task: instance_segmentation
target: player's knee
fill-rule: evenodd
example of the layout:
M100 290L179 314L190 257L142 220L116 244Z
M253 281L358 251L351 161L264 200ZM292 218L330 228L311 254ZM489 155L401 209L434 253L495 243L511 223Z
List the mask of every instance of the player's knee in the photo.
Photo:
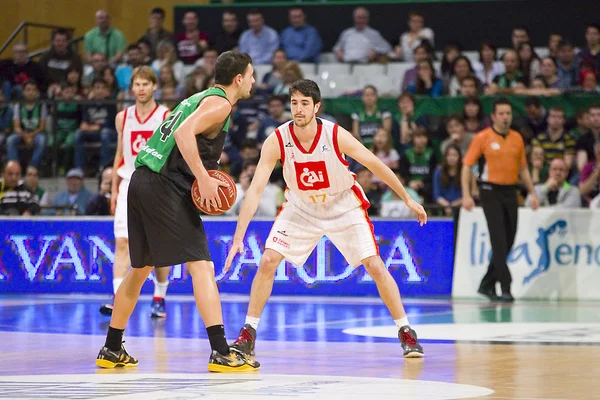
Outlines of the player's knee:
M368 273L376 282L379 278L383 278L386 272L385 266L383 262L379 256L373 256L366 259L362 260L363 265Z
M264 253L261 260L260 267L259 267L263 272L267 272L272 274L276 274L275 273L283 257L278 253L269 249L267 249Z
M187 269L193 279L199 279L203 277L205 278L209 275L214 277L214 264L210 261L195 261L186 263Z

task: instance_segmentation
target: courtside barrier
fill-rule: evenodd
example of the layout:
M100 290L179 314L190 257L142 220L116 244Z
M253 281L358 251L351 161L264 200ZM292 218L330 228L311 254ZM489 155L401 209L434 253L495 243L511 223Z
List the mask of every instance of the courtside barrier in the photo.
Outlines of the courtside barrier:
M520 208L517 233L514 246L508 258L508 263L512 276L512 293L515 298L582 300L600 300L600 211L587 209L576 209L544 208L534 211L527 208ZM452 295L456 297L472 297L476 295L479 284L487 269L491 251L486 221L481 208L476 208L470 212L461 209L459 222Z
M114 252L113 222L111 218L60 217L54 218L0 218L0 293L111 293ZM374 220L374 229L382 259L399 285L402 294L412 296L450 296L452 284L454 226L451 220L430 220L426 226L421 227L414 221ZM376 286L363 267L352 269L327 239L323 238L304 266L298 267L282 262L275 276L274 294L377 296ZM246 253L236 258L230 271L225 274L222 270L236 225L236 219L206 218L205 225L219 290L224 293L249 294L252 279L255 273L272 224L271 220L256 220L251 223L245 239ZM183 266L179 265L172 269L169 293L192 293L191 280ZM152 285L145 285L141 293L150 293Z

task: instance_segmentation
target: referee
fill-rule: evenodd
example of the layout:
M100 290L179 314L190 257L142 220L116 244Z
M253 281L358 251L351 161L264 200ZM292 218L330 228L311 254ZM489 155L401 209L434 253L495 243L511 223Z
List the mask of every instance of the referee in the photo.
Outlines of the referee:
M530 195L532 208L536 209L539 203L527 165L526 153L522 136L516 131L510 129L512 121L512 106L507 99L499 99L494 103L491 118L493 123L491 127L483 130L475 136L464 158L461 178L463 195L462 202L465 209L470 210L475 206L470 189L470 183L472 179L472 170L477 164L480 201L486 218L492 249L492 257L486 274L482 280L478 292L493 301L501 301L510 302L515 301L510 291L512 278L507 263L507 257L513 245L517 229L518 210L517 195L517 185L520 175ZM499 298L496 292L496 282L500 282L502 294Z

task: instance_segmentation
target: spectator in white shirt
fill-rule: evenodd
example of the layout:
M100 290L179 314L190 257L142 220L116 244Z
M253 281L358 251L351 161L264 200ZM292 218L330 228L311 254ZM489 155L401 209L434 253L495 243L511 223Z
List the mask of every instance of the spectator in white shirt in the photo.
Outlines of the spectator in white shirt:
M424 26L424 15L418 11L410 11L408 18L409 31L402 34L400 38L400 44L395 49L395 54L397 58L404 58L404 61L410 62L414 61L414 56L413 58L415 48L421 44L423 40L428 40L432 47L434 44L434 33L432 29Z
M366 63L375 61L378 55L388 54L392 51L392 47L382 36L379 31L369 27L369 11L363 7L358 7L353 11L354 26L343 31L333 49L336 54L337 59L342 62L361 63Z
M484 89L493 82L496 76L502 75L505 71L504 64L500 61L497 60L497 48L493 43L486 41L481 44L479 51L479 62L473 63L473 67L477 77L482 84Z

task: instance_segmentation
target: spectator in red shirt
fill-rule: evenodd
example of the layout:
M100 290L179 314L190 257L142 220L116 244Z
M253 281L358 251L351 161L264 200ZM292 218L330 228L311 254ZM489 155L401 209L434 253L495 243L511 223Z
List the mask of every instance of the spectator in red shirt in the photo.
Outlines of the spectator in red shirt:
M186 32L174 35L174 39L180 59L186 64L194 64L197 60L201 58L204 52L208 47L208 34L199 30L199 21L197 13L193 11L190 11L184 14L183 23Z
M0 61L0 82L3 82L3 88L6 100L21 99L24 83L29 80L35 80L39 87L41 93L45 93L46 87L46 81L44 72L39 64L29 59L27 45L22 42L17 42L13 47L13 59Z

